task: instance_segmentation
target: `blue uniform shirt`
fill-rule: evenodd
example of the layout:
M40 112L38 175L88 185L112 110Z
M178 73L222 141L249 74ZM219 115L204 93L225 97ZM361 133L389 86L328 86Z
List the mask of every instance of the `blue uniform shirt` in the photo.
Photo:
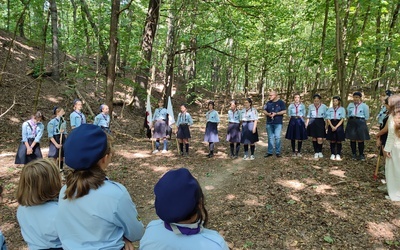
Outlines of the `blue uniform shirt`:
M186 249L195 250L230 250L226 243L224 239L216 231L208 229L203 228L199 233L191 235L176 234L172 231L166 229L162 220L154 220L149 223L147 227L144 235L140 242L139 250L188 250Z
M257 109L253 108L249 108L248 110L245 108L244 107L241 111L241 115L242 121L253 121L258 120L258 114Z
M167 115L168 113L167 109L163 108L156 108L153 117L153 121L161 120L165 120L167 119Z
M193 121L191 115L189 113L185 112L184 114L180 113L178 114L177 121L176 125L179 126L180 124L184 124L193 125Z
M354 102L350 102L347 108L347 113L348 117L356 117L363 118L367 120L368 120L370 115L369 113L369 109L368 105L363 102L362 102L357 105L354 104Z
M344 109L345 108L340 106L335 109L334 107L331 107L327 110L325 118L326 119L330 120L335 119L339 120L347 118L346 117L346 110Z
M80 112L76 111L73 111L70 115L70 123L71 127L78 127L82 124L84 124L86 123L86 119L84 114Z
M211 110L206 113L206 118L207 122L218 123L220 122L220 119L217 111L215 110Z
M50 138L51 138L55 135L59 135L61 130L63 130L63 134L67 134L66 127L66 122L64 119L60 126L60 118L56 117L51 120L50 121L47 126L48 136Z
M136 207L125 187L118 183L106 179L103 184L97 189L91 189L88 194L80 198L71 200L63 199L65 194L66 186L63 186L60 192L58 213L56 219L56 228L64 249L67 250L87 250L100 249L119 250L123 248L124 244L123 237L131 241L135 241L140 240L144 232L144 227L142 223L138 218Z
M0 230L0 250L7 250L6 242L4 237L2 233L1 232Z
M297 104L291 103L288 108L288 116L291 117L293 116L304 117L306 113L306 109L304 104L302 103Z
M110 117L109 114L105 114L101 113L96 116L93 124L101 127L105 127L109 128L110 121Z
M386 112L387 110L385 105L384 104L381 108L381 110L379 112L377 117L378 123L382 125L383 124L383 120L384 120L386 116Z
M41 138L43 135L44 130L44 126L41 122L36 124L36 125L32 123L30 119L29 121L24 122L22 126L22 142L25 142L29 140L27 139L35 139L33 140L37 143L40 143Z
M19 206L17 210L17 219L20 226L22 235L30 250L57 248L61 248L61 242L58 236L56 229L56 225L55 220L57 213L58 205L58 201L50 201L40 205L30 206Z
M240 123L241 119L242 119L241 116L241 112L239 110L233 111L231 109L229 110L228 111L228 122L231 123Z
M264 105L264 110L269 113L277 113L286 109L285 103L280 99L276 101L275 102L270 100ZM282 124L283 122L283 115L277 115L273 117L273 120L271 117L267 116L267 124Z
M328 107L324 104L320 104L318 107L313 104L312 104L308 106L307 118L325 118Z

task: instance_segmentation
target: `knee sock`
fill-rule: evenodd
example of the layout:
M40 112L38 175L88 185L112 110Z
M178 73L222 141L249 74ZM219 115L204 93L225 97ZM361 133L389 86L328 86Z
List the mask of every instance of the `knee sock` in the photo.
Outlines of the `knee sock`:
M155 144L156 146L157 151L158 150L160 145L160 140L156 140Z
M291 140L291 144L292 152L295 153L296 152L295 149L295 140Z
M209 142L209 149L210 151L214 151L214 142Z
M252 155L254 155L255 147L255 145L250 145L251 156Z
M356 153L356 142L355 141L351 141L350 143L352 154L355 155Z
M240 148L240 143L237 143L236 146L236 156L238 156Z
M234 143L230 143L230 151L232 157L234 154Z
M189 151L189 143L186 143L185 146L186 153L190 152Z
M358 144L359 154L362 155L364 154L364 142L358 142Z
M168 142L169 141L165 140L162 142L164 143L163 148L165 150L169 149L168 148Z
M318 141L312 141L313 145L314 153L318 153L317 142Z
M302 145L302 141L298 141L297 145L298 143L298 153L302 152L301 151Z
M337 154L340 155L341 155L342 147L342 143L337 143Z
M183 143L179 143L180 152L183 153Z
M248 144L244 144L243 148L244 146L244 154L247 155L248 155L248 147L249 149Z
M317 144L318 153L322 153L323 144L321 143L322 144Z
M333 155L337 154L335 153L335 149L336 143L331 142L330 145L331 154L335 154Z

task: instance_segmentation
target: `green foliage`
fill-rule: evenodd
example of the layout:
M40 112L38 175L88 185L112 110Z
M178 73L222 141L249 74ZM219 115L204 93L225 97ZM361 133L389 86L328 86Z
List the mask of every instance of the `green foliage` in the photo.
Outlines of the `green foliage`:
M385 244L386 244L392 247L400 247L400 240L385 240Z
M332 238L328 235L325 235L327 236L323 236L325 237L323 238L325 242L327 242L331 244L334 243L334 239Z

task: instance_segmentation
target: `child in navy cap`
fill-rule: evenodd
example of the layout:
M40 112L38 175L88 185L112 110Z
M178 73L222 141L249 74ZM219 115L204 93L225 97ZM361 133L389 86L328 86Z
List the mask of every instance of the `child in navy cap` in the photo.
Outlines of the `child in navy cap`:
M64 146L66 164L74 170L66 175L66 185L61 188L59 199L59 212L56 221L56 227L64 249L123 249L133 249L132 241L140 240L144 232L144 228L138 217L136 207L125 187L119 183L111 181L106 177L105 170L111 161L112 153L110 139L100 127L92 124L82 124L71 132L69 137Z
M147 250L180 249L203 250L203 249L212 250L229 249L225 241L216 231L204 228L208 220L208 214L204 204L204 196L201 188L198 182L186 168L175 169L168 172L159 180L154 189L155 197L155 206L156 212L161 220L155 220L149 223L147 227L144 235L140 242L140 250Z

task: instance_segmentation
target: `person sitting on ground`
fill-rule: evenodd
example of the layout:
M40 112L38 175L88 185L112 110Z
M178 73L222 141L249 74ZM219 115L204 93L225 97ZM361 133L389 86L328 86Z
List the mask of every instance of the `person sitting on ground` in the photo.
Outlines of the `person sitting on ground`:
M17 190L17 200L20 205L17 210L17 219L20 226L22 235L30 250L43 249L62 249L61 242L58 236L55 225L55 220L58 209L58 197L61 186L61 177L57 167L53 160L46 158L33 161L24 166L21 172L20 178Z
M227 250L229 249L224 239L216 231L204 228L208 221L208 214L205 205L205 199L201 188L198 182L186 168L179 168L181 169L172 170L166 173L157 183L154 188L155 198L155 210L160 219L149 222L144 235L140 242L140 250L147 250L180 249L203 250Z
M66 165L74 170L66 174L66 184L61 188L59 199L59 210L56 220L56 227L62 244L65 249L89 250L94 249L133 249L133 241L140 240L144 232L144 227L140 220L135 206L126 188L122 185L107 178L105 171L111 161L113 153L111 145L111 137L98 126L91 124L82 124L71 132L64 146Z

